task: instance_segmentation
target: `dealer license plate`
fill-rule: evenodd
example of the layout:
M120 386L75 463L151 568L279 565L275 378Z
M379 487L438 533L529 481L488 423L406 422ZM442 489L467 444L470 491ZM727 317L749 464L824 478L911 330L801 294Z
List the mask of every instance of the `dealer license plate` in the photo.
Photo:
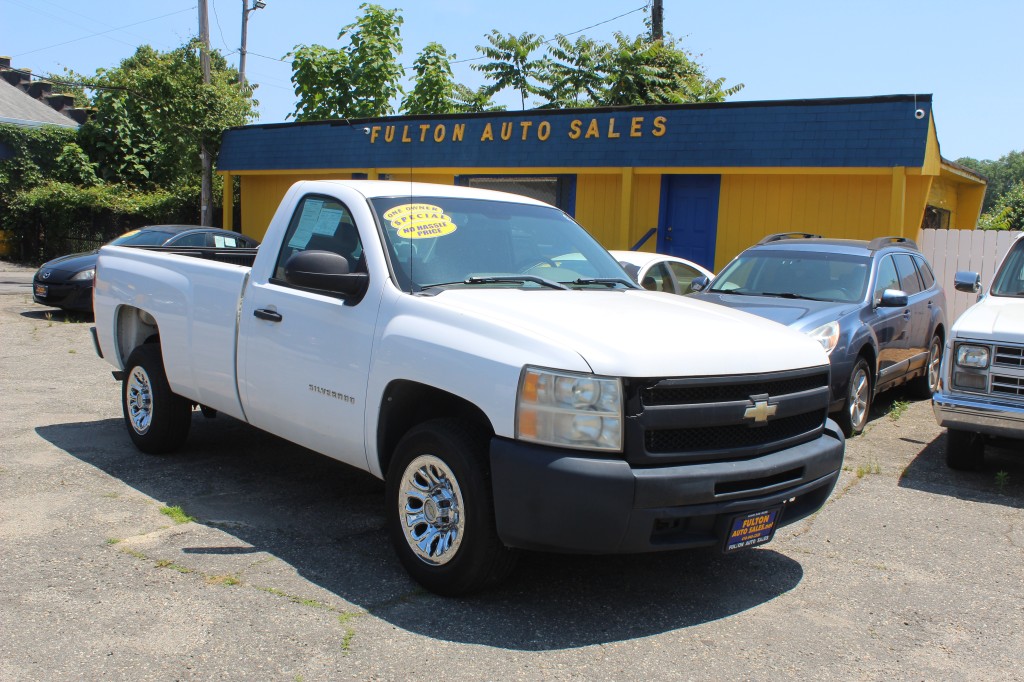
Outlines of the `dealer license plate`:
M48 290L48 286L36 283L34 286L34 292L36 296L43 297L47 296Z
M735 516L729 524L729 533L725 543L724 551L729 552L759 545L769 542L773 537L781 509L781 506Z

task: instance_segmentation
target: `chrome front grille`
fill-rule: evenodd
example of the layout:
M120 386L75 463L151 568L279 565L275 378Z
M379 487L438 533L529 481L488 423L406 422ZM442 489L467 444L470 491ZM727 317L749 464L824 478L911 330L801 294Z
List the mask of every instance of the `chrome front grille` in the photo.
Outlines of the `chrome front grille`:
M991 392L993 393L1018 397L1024 397L1024 377L1019 377L993 374L991 377L990 388Z
M630 383L627 389L628 399L626 433L628 459L635 464L675 464L749 459L816 438L823 432L829 403L829 376L827 367L787 372L735 376L653 379Z
M1008 346L996 346L993 364L997 366L1024 368L1024 347Z

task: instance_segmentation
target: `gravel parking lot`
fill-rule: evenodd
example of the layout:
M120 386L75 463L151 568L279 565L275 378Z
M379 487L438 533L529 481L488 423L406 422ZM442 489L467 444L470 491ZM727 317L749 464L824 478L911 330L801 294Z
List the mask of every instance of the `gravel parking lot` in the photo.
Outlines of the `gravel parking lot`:
M88 322L33 304L29 290L30 270L0 263L0 631L0 680L126 679L399 680L423 678L473 680L600 679L878 679L965 680L1024 679L1024 456L992 447L983 472L951 472L943 463L945 439L926 402L909 402L898 392L882 398L864 435L849 441L844 473L831 500L819 514L779 532L771 544L727 557L702 551L612 558L526 554L512 579L500 589L468 599L441 599L416 587L397 564L384 533L383 484L371 477L229 419L196 416L185 452L167 457L145 456L134 450L121 422L118 385L92 349Z

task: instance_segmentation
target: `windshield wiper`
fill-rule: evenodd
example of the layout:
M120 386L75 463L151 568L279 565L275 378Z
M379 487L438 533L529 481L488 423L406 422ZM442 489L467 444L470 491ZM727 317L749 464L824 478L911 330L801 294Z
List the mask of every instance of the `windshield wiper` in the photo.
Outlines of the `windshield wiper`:
M468 278L461 283L468 284L516 283L523 283L528 282L535 283L548 288L563 290L568 290L568 287L563 284L534 275L523 275L479 276L474 276Z
M759 295L765 296L792 299L807 300L816 301L824 301L831 300L817 297L808 296L790 292L763 292Z
M603 285L609 287L613 287L617 285L622 285L631 288L639 288L639 286L630 280L622 278L616 278L579 278L570 283L574 285Z

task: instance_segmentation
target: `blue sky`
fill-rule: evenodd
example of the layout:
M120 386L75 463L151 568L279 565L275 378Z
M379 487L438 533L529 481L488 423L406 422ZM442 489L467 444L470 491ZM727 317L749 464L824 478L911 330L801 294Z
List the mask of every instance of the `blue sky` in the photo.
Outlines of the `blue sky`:
M1024 22L1024 3L1019 0L886 0L813 0L703 2L664 0L665 29L697 56L710 76L746 85L731 101L931 93L942 156L995 159L1013 150L1024 150L1024 91L1021 87L1020 29ZM60 72L63 66L87 74L116 65L142 43L169 51L197 33L198 13L195 0L132 1L0 0L0 54L12 56L12 66L43 72ZM616 30L633 36L643 30L645 0L517 0L503 4L494 0L407 0L379 5L402 9L403 64L408 67L426 43L437 40L461 60L475 57L491 28L506 33L532 32L548 37L580 31L591 38L608 41ZM258 84L260 123L282 122L295 108L288 63L280 59L296 45L317 43L338 48L337 31L360 15L359 2L318 0L266 0L266 8L250 13L247 68L248 80ZM242 0L209 0L212 45L237 64ZM484 81L466 62L454 66L456 79L474 87ZM519 107L518 97L510 93L497 98L511 108Z

